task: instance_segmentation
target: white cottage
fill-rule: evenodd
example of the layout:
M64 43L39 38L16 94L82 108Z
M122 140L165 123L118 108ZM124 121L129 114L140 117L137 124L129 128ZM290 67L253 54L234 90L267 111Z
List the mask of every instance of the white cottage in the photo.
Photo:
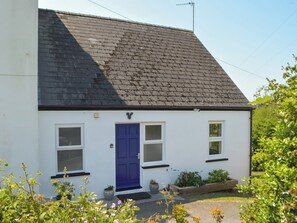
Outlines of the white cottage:
M10 164L11 170L18 170L21 162L26 162L31 171L40 170L43 174L40 179L40 192L49 197L55 194L49 180L63 177L63 167L67 167L69 178L78 187L82 182L82 177L87 175L91 181L88 189L95 192L102 198L103 187L114 185L118 193L124 193L148 190L149 182L152 178L164 185L173 183L180 171L199 171L205 179L209 171L220 168L228 170L232 178L239 179L249 176L250 165L251 111L248 101L203 45L191 31L119 20L94 16L37 9L37 1L27 0L6 0L1 12L1 30L8 29L9 31L0 36L3 47L0 53L0 97L1 101L0 118L0 158L5 158Z

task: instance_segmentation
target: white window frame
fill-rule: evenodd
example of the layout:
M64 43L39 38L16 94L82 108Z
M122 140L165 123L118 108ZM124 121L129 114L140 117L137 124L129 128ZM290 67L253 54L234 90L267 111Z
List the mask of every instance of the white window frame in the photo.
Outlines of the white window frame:
M224 121L209 121L208 126L208 156L213 157L211 158L215 157L219 157L223 155L224 153ZM221 124L221 136L217 137L211 137L210 134L210 125L213 124ZM210 154L210 143L212 142L221 142L221 152L218 154Z
M165 159L165 150L164 133L164 123L158 122L154 123L144 123L143 126L143 132L142 149L142 158L141 160L144 165L159 165L164 163ZM162 144L162 160L158 161L153 161L145 162L144 159L144 146L149 144ZM147 140L145 139L146 135L146 126L152 126L154 125L160 125L161 127L161 139L159 140Z
M57 174L61 174L65 173L63 171L61 172L58 171L58 151L77 150L82 150L82 169L80 170L71 171L67 170L67 173L71 173L84 172L85 161L84 146L84 125L82 124L56 124L56 149L55 153L56 161L56 172ZM81 130L81 145L59 146L59 129L61 128L80 128Z

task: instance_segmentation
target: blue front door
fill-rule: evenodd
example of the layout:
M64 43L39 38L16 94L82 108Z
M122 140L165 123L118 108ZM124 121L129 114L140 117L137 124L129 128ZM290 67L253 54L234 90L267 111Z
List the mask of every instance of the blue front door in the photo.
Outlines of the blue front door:
M136 188L140 186L140 168L139 151L140 147L139 124L117 124L116 127L116 189L120 190L132 188Z

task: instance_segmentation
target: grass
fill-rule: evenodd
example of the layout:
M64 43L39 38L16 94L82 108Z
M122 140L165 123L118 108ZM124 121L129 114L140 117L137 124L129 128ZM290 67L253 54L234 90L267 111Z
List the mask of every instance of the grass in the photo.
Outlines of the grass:
M200 194L187 195L181 196L184 198L188 200L189 201L203 200L204 201L215 201L234 202L250 202L251 200L250 196L248 195L236 192L230 192L226 191L228 192L218 192L214 193Z

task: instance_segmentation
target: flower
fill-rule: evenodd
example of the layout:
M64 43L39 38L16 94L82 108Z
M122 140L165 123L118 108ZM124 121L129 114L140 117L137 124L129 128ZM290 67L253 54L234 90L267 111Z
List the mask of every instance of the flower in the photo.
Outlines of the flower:
M221 209L217 207L215 208L214 208L211 210L214 221L215 219L217 223L221 223L223 218L224 218L224 215Z

